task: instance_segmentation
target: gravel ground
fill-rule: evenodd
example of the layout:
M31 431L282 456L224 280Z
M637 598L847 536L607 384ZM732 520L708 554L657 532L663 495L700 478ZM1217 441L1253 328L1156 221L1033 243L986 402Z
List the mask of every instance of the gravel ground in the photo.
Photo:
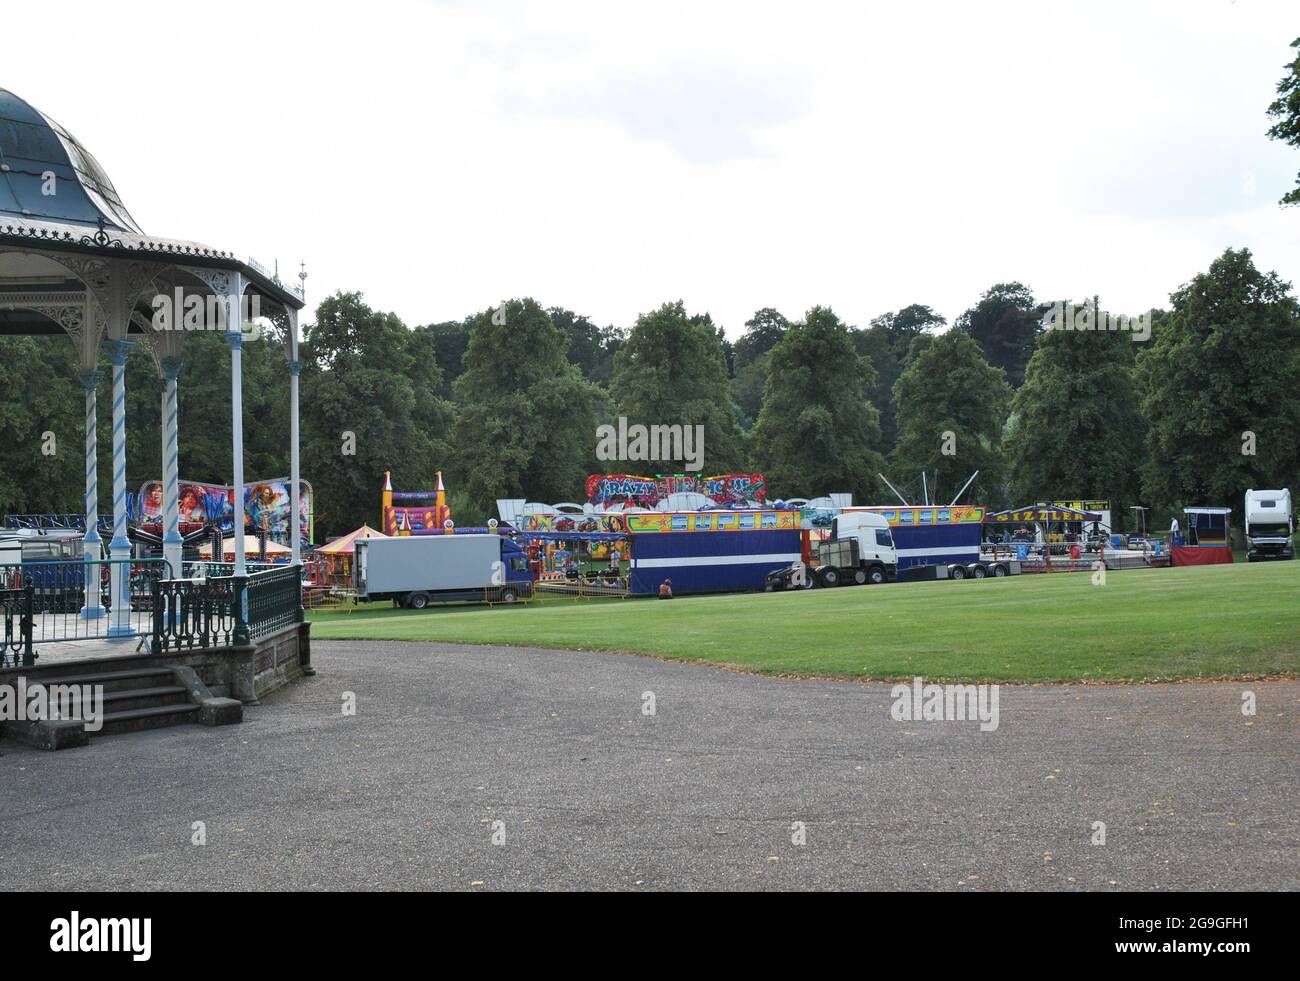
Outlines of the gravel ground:
M1300 889L1300 682L1266 682L1130 686L1001 686L998 729L983 733L976 722L908 722L891 719L891 686L761 678L700 666L611 654L452 645L316 641L312 655L319 672L246 709L244 724L218 729L189 726L94 739L89 747L47 754L8 740L0 743L0 889L708 889L1113 890ZM1257 715L1242 715L1242 693L1255 692ZM355 693L356 715L343 714L345 692ZM1105 822L1105 844L1093 844L1094 822ZM207 844L194 845L194 822L202 822ZM643 694L653 692L655 713L643 715Z

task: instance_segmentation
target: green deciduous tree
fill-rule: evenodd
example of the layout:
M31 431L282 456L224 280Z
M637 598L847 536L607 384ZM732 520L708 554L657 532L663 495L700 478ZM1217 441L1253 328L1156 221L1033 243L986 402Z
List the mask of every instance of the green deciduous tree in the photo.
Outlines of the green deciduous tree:
M1300 38L1296 38L1289 46L1297 50L1297 57L1286 66L1287 72L1277 85L1278 96L1267 110L1269 116L1277 121L1268 129L1268 136L1272 139L1281 141L1300 149ZM1295 186L1280 200L1283 205L1300 204L1300 175Z
M974 339L958 329L936 336L901 374L893 392L898 414L898 440L890 464L902 480L910 482L923 471L927 474L934 499L952 497L974 470L981 474L965 498L998 507L1005 499L1001 436L1011 396L1003 371L987 363Z
M997 283L984 293L977 304L963 313L954 326L970 335L978 344L988 362L995 367L1002 368L1013 387L1018 387L1023 382L1025 366L1033 352L1036 338L1043 328L1031 290L1019 282Z
M83 391L77 380L77 359L73 345L62 334L45 337L0 337L0 513L81 513L84 490L83 460L84 432Z
M1144 493L1154 505L1172 507L1198 504L1240 507L1246 488L1286 486L1297 478L1300 461L1300 314L1288 283L1256 269L1249 250L1228 250L1172 296L1173 308L1139 358L1139 375L1148 427L1146 464L1142 471Z
M911 359L931 338L931 332L946 326L946 319L926 305L912 304L895 313L890 312L873 319L867 329L853 332L858 354L870 359L877 375L870 397L880 415L882 450L891 451L897 440L896 411L892 394L894 384Z
M611 393L620 413L631 425L704 425L704 468L711 472L732 471L742 467L744 458L738 424L732 402L725 354L712 321L694 320L686 314L683 302L677 301L640 316L615 358L615 370ZM672 469L671 463L661 469Z
M1132 333L1101 330L1080 331L1061 329L1044 331L1027 366L1025 381L1014 397L1006 444L1013 500L1020 504L1055 499L1101 498L1112 501L1112 514L1122 518L1137 500L1136 461L1141 460L1144 428L1134 376L1136 342Z
M851 492L858 501L874 499L882 460L878 449L880 437L879 416L869 397L876 375L869 361L857 354L851 332L829 308L813 307L803 321L790 327L768 355L770 365L762 406L754 432L755 456L767 477L771 496L816 496L832 492Z
M782 338L790 325L786 317L773 308L762 308L745 325L745 333L733 344L734 376L732 380L733 399L739 409L743 425L751 428L761 409L764 387L768 372L768 353Z
M587 317L561 307L552 307L547 311L553 321L569 338L567 356L579 369L585 379L607 388L613 376L613 359L623 339L623 332L613 326L599 327Z
M511 300L498 311L488 310L473 316L464 372L455 385L459 413L454 435L455 493L464 493L480 514L496 515L495 499L517 497L550 502L573 499L580 494L596 445L596 414L604 396L599 388L586 380L568 359L569 337L534 299Z
M440 394L445 399L452 399L454 382L464 370L463 359L469 343L469 319L462 321L449 321L415 328L416 333L426 332L430 337L441 373L442 379Z
M438 404L439 373L427 359L428 343L412 334L396 315L372 310L358 293L339 293L325 299L317 308L315 322L308 327L301 351L304 363L301 382L302 470L315 487L317 538L346 533L365 521L378 522L383 471L391 469L396 487L431 488L435 470L446 467L449 412Z

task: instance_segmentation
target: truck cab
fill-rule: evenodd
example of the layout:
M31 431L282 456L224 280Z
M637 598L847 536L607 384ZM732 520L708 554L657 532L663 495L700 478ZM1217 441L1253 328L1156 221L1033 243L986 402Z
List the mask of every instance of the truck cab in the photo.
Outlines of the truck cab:
M897 566L897 553L888 521L882 515L871 512L843 512L833 518L831 539L818 551L821 558L819 575L825 585L835 585L839 582L827 581L828 577L849 576L854 583L883 583L894 576Z
M1249 562L1276 559L1294 559L1293 535L1295 531L1290 492L1286 489L1276 490L1247 490L1245 497L1245 530Z

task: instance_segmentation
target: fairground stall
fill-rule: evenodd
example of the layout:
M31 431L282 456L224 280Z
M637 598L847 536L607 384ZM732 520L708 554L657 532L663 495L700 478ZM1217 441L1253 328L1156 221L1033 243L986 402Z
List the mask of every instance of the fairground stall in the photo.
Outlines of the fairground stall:
M1134 568L1167 565L1169 560L1160 543L1149 544L1143 539L1125 540L1123 536L1108 534L1106 511L1084 511L1054 503L1041 503L989 514L984 523L982 552L993 557L1006 556L1018 559L1024 572L1043 572L1090 571L1099 560L1111 569Z
M1176 566L1224 564L1233 563L1230 526L1232 510L1226 507L1188 507L1184 509L1185 528L1182 534L1174 537L1172 543L1172 564Z

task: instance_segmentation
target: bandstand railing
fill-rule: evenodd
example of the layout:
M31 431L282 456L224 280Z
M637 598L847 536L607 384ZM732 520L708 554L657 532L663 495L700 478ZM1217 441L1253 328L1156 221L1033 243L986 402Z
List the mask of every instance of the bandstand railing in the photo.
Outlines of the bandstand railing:
M258 571L246 576L224 576L201 579L162 580L155 583L153 601L152 649L155 654L222 646L243 646L304 621L300 565L292 565Z

